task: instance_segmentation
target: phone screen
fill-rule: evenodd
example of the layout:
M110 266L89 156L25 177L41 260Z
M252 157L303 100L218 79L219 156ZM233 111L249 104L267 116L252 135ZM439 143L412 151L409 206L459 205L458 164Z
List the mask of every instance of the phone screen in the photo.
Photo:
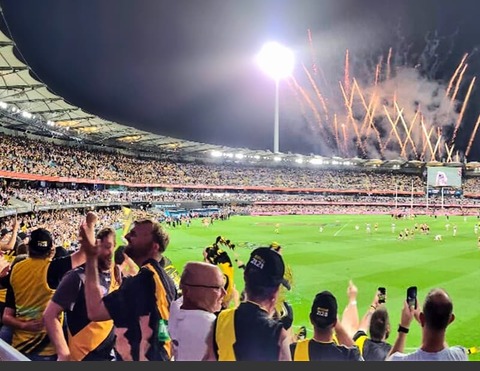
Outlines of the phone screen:
M378 298L378 302L381 303L385 303L386 299L386 288L384 287L379 287L378 290L379 291Z
M417 288L416 286L412 286L407 289L407 302L409 306L413 306L416 310L417 306L417 299L416 301L417 295Z

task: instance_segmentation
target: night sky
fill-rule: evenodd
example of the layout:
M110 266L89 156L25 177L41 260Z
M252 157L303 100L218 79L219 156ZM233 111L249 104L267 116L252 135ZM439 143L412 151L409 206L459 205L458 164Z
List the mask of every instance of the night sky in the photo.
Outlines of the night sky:
M480 72L480 54L476 53L480 32L478 3L470 0L406 0L400 1L378 0L130 0L0 0L8 32L16 43L21 57L44 83L70 103L102 118L162 135L213 144L263 150L273 150L274 82L256 66L252 59L265 41L276 40L292 48L296 57L295 80L311 100L311 104L287 81L280 81L280 151L306 154L339 155L338 140L331 136L334 114L342 108L338 100L347 48L351 59L351 74L366 81L380 55L386 58L388 49L392 46L397 54L396 64L417 69L419 81L429 79L432 91L446 85L465 53L469 53L468 67L458 93L460 103L472 78ZM464 153L480 109L477 84L474 88L455 141L455 149ZM313 111L322 112L313 86L318 87L327 99L329 114L321 126ZM469 152L468 160L478 160L480 156L480 132ZM315 81L309 82L303 65ZM424 100L412 97L415 102L427 105ZM362 87L367 91L368 81Z

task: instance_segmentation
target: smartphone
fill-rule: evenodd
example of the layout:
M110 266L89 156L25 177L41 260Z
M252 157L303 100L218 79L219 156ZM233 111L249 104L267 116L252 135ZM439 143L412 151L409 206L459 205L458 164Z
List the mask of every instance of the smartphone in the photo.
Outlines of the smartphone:
M378 302L381 303L385 303L386 301L386 288L384 287L378 287L378 292L379 290L378 297Z
M409 306L413 306L416 310L417 306L417 288L416 286L412 286L407 289L407 297L406 299Z

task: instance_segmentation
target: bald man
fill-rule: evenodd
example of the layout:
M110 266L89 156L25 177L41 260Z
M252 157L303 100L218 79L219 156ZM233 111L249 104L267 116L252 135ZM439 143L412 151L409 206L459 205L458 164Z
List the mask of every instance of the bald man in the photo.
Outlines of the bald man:
M173 346L173 356L175 361L201 361L206 351L206 339L213 325L217 313L221 310L223 299L226 293L224 275L219 267L205 262L188 262L184 267L180 280L180 288L182 292L182 297L171 304L168 328Z
M455 317L453 310L453 302L447 291L441 288L434 288L429 291L427 295L421 311L414 306L409 306L408 302L404 300L404 306L402 312L397 338L386 359L388 361L469 361L468 352L465 347L457 345L449 346L446 341L446 332L449 325L454 321ZM420 346L414 351L410 353L403 353L409 328L413 318L418 319L422 329L422 338Z

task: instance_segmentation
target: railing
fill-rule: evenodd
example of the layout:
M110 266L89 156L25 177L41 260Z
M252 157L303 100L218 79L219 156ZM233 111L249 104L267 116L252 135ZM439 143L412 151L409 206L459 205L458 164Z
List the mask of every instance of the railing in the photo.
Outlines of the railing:
M4 341L0 339L0 361L30 361L30 359L25 356L17 350Z

